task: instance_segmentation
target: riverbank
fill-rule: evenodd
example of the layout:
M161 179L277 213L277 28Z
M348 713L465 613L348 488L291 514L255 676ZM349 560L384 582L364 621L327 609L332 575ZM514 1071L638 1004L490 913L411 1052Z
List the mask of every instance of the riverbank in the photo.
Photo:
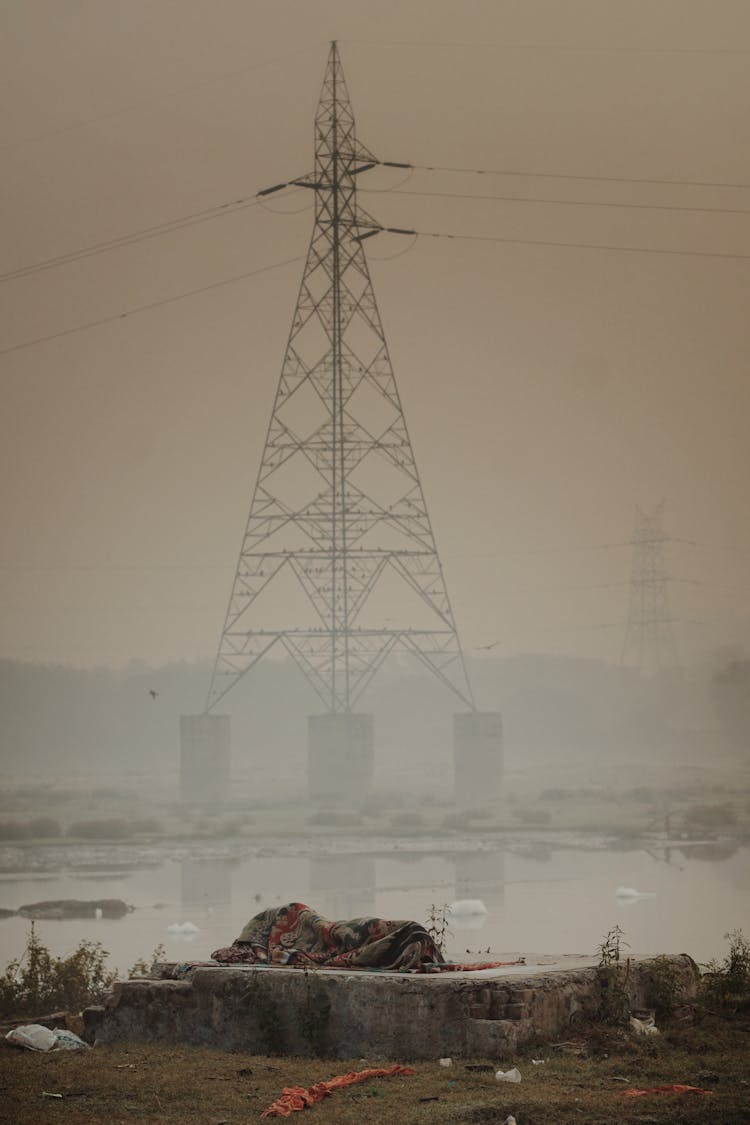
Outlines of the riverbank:
M659 1036L641 1040L624 1031L592 1026L556 1044L542 1044L503 1060L477 1059L440 1066L438 1061L414 1063L415 1075L375 1079L334 1092L324 1103L306 1109L298 1121L331 1125L395 1125L439 1124L496 1125L512 1114L519 1125L597 1125L680 1122L686 1125L744 1125L750 1118L750 1073L747 1062L750 1043L750 1017L746 1012L725 1018L697 1011L690 1017L665 1026ZM242 1125L258 1117L289 1085L308 1086L336 1075L389 1063L371 1057L338 1062L150 1045L106 1045L90 1051L40 1055L11 1048L3 1042L0 1052L1 1119L19 1125L89 1125L93 1121L153 1123L168 1125ZM673 1084L697 1086L710 1093L649 1093L636 1097L623 1097L625 1091ZM496 1081L495 1071L516 1066L521 1073L520 1085Z

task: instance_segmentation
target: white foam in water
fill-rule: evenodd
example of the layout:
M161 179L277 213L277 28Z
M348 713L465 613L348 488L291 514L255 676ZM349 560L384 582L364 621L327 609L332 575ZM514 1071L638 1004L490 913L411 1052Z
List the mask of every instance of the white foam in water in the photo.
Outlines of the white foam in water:
M167 928L167 932L171 934L194 934L199 932L199 928L192 922L188 921L183 923L172 923Z
M486 915L488 911L483 901L478 899L472 900L459 900L451 904L448 908L448 912L452 915L457 917L475 915Z
M619 886L615 892L617 898L625 899L648 898L656 897L654 892L641 892L631 887Z

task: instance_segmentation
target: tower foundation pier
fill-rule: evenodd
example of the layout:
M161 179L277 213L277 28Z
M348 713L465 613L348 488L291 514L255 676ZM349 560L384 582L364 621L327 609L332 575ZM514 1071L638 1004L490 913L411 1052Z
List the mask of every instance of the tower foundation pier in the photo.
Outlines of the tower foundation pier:
M308 794L313 799L333 798L361 800L371 791L374 767L373 718L371 713L328 713L308 716Z
M477 807L500 799L503 795L503 730L501 713L492 711L471 711L453 714L454 791L456 803L464 807Z
M230 768L230 719L228 715L216 715L205 713L197 715L180 715L180 795L182 802L189 804L219 804L227 798Z

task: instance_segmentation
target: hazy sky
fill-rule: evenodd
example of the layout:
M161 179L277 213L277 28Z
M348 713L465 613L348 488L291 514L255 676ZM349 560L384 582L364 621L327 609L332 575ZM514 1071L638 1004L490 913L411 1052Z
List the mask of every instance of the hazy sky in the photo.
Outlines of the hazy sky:
M538 651L617 659L622 645L630 559L628 541L637 504L649 509L665 499L668 533L685 541L666 548L671 586L678 642L685 661L750 644L749 392L750 200L750 8L744 0L461 0L268 0L5 0L0 7L3 273L244 197L311 168L313 119L330 38L338 38L361 139L380 159L507 174L431 171L369 173L361 204L391 226L566 245L419 239L410 251L395 235L367 243L373 279L458 625L467 652L497 640L496 655ZM311 226L310 200L297 194L259 206L2 283L0 457L0 656L87 664L213 656L217 644L303 264L299 262L121 318L118 314L305 254ZM678 255L585 249L574 243L696 252ZM462 198L468 195L556 201L551 203ZM99 326L16 347L100 320Z

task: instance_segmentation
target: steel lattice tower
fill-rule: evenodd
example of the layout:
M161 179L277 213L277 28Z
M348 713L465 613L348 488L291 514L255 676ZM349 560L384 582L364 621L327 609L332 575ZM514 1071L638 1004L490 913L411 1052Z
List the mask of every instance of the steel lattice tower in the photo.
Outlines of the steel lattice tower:
M628 618L621 662L633 664L642 672L652 672L677 665L677 655L668 596L668 583L670 578L666 570L662 546L671 539L663 532L664 501L649 514L636 507L636 523L631 543L633 548Z
M281 645L298 665L329 712L347 714L391 653L412 653L473 710L472 693L362 243L378 225L357 204L357 177L379 162L356 138L354 120L336 43L332 43L315 121L315 171L293 182L315 193L315 221L207 701L209 710L274 646ZM287 628L255 628L254 609L260 596L291 574L304 594L310 621ZM363 610L371 595L394 574L417 597L429 620L416 625L407 615L397 624L384 618L374 625L363 624Z

